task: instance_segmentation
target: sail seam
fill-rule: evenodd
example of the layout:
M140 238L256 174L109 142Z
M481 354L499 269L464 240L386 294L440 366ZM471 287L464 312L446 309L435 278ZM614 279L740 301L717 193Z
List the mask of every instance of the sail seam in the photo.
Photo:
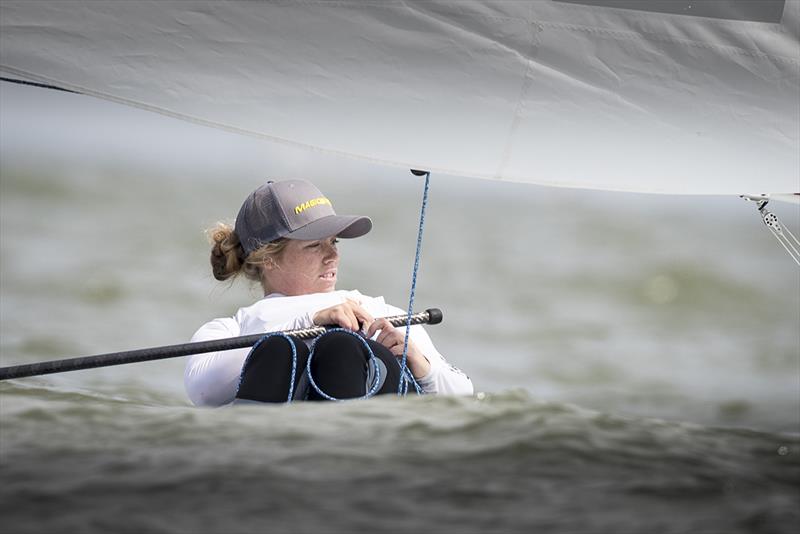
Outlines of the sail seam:
M578 32L597 35L605 35L616 40L631 40L652 41L662 43L672 43L696 48L720 51L734 55L772 59L793 65L800 64L800 60L793 57L749 50L730 45L726 46L721 46L685 39L676 39L663 36L659 34L644 31L630 32L624 32L563 23L557 23L542 21L531 21L542 27L552 29Z
M528 28L530 32L530 40L527 57L525 57L526 67L519 93L513 116L501 158L493 179L502 180L504 172L511 154L514 138L520 124L523 110L525 106L525 96L528 92L533 80L532 71L533 73L532 60L537 44L537 36L540 34L541 26L532 24L528 24ZM532 6L529 6L530 11L532 15Z

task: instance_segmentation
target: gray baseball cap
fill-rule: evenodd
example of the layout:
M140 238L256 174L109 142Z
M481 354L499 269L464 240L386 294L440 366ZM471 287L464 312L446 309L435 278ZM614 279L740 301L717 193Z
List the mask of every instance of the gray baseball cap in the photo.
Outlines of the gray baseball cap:
M288 180L276 182L271 181L258 188L246 198L236 219L235 230L247 255L265 244L280 238L303 240L316 240L334 236L345 238L357 238L367 233L373 228L370 218L363 216L340 216L336 214L330 201L311 183L301 180Z

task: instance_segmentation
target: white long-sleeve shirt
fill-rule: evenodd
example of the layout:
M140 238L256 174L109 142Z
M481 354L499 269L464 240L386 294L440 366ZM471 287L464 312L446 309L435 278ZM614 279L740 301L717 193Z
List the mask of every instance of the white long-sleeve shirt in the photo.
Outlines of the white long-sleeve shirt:
M368 297L357 291L339 291L288 297L277 294L270 295L248 307L240 308L234 316L214 319L201 327L192 338L192 342L206 341L252 334L308 328L314 326L313 317L317 311L342 303L348 299L356 301L375 318L402 315L406 312L385 302L383 297ZM195 405L218 406L233 402L238 385L241 371L250 349L244 348L213 353L199 354L190 357L185 368L184 381L188 396ZM472 382L463 372L449 364L434 346L430 338L422 326L416 324L410 328L410 338L429 361L431 368L427 375L416 380L428 394L470 395L474 392Z

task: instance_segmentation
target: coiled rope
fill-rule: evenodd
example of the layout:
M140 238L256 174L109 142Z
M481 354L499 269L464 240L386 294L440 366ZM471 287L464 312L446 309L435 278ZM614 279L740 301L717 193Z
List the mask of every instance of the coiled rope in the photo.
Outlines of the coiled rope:
M239 382L237 386L237 395L245 374L250 357L263 342L273 337L281 337L287 340L291 348L292 354L292 363L287 403L291 403L294 395L294 385L296 376L297 364L297 350L294 340L289 336L281 332L275 332L264 335L251 348L247 359L242 367L239 378Z
M356 400L366 399L372 397L378 390L381 384L380 375L380 366L374 353L364 337L350 330L342 328L334 328L314 339L309 353L306 370L310 385L319 395L328 400L333 401ZM369 390L361 397L350 399L341 399L330 396L319 388L313 378L311 371L311 364L317 342L324 336L334 332L343 332L357 338L364 346L369 354L369 362L373 367L375 375L373 383Z

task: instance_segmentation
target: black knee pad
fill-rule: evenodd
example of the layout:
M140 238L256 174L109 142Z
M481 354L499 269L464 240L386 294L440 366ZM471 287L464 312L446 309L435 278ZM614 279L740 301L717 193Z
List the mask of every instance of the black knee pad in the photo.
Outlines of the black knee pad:
M319 362L330 362L334 360L341 365L349 365L366 364L369 357L369 353L365 347L363 341L357 337L357 334L353 334L343 331L335 331L324 334L314 343L314 357L315 365L319 365Z
M373 343L349 331L334 331L325 334L316 340L309 368L313 378L308 398L312 400L322 400L331 397L338 399L349 399L362 397L368 393L374 394L383 384L388 373L385 365L379 358L371 359Z
M287 402L290 387L294 391L305 368L308 354L308 350L303 342L294 339L294 348L297 359L294 384L290 385L293 345L286 337L275 335L260 342L251 352L243 365L236 398L264 402Z

